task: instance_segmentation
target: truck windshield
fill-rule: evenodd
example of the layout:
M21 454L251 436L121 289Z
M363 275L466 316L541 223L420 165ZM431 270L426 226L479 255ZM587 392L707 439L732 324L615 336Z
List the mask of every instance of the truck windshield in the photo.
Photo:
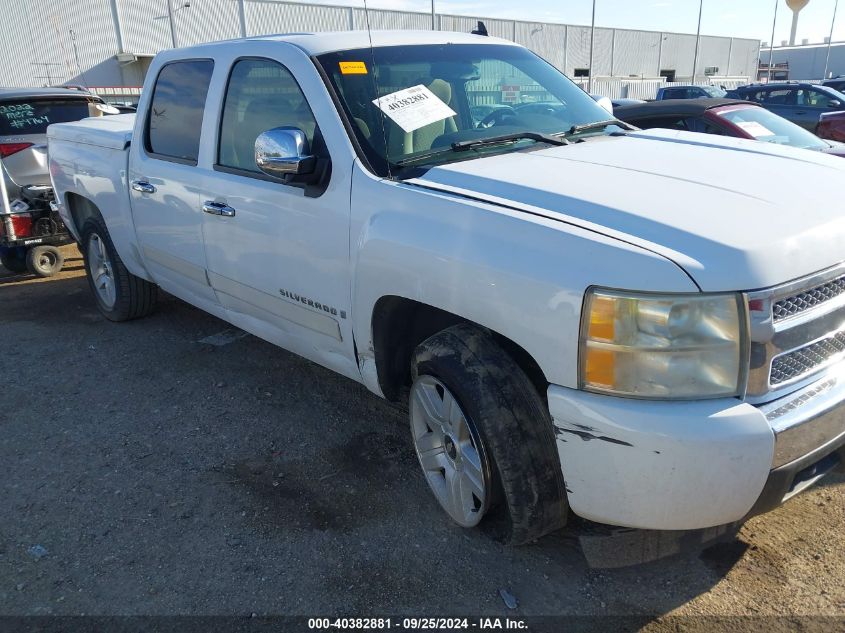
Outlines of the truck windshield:
M587 94L551 65L522 47L492 44L439 44L367 48L323 54L318 60L338 95L359 143L374 169L383 176L402 174L403 168L461 160L477 155L507 151L548 143L553 135L567 138L621 131L610 115ZM469 144L465 142L503 138L507 141Z

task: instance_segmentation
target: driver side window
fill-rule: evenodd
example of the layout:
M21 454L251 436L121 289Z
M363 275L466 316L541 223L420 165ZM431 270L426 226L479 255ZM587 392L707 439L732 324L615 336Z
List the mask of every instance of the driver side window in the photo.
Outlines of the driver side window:
M230 74L223 110L220 131L217 163L221 166L257 173L261 173L254 158L255 139L263 132L280 126L291 126L301 129L305 134L312 148L316 131L316 121L304 95L290 72L277 62L265 59L244 59L235 63Z

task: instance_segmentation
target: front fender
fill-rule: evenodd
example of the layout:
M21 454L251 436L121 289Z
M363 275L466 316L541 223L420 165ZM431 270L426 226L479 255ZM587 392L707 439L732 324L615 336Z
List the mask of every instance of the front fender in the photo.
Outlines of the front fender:
M551 383L577 388L577 362L581 307L586 289L592 285L669 292L697 292L697 288L678 266L659 255L603 235L546 218L410 184L375 178L358 165L353 176L352 203L353 276L353 322L366 385L378 393L377 382L374 389L372 316L375 303L386 294L404 297L444 310L492 330L520 345L533 357Z

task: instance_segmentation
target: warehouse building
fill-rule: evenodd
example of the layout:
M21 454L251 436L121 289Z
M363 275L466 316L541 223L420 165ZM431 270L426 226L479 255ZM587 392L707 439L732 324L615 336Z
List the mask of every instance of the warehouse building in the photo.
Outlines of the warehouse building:
M833 42L830 48L830 56L828 64L828 43L775 47L772 54L773 78L797 80L820 80L834 76L845 75L845 42ZM768 48L762 48L761 53L761 78L767 74L770 52ZM825 69L827 65L827 77L825 77Z
M270 0L16 0L4 0L5 15L0 27L0 86L29 86L71 84L83 85L103 94L137 94L153 55L163 49L208 41L272 33L364 29L368 21L363 9ZM692 78L697 36L688 34L596 28L592 77L636 78L641 80L688 81ZM433 28L467 32L475 28L478 19L484 21L490 34L522 43L574 78L590 76L590 28L585 26L436 14ZM760 41L747 39L701 36L696 73L700 80L711 77L713 81L756 77ZM432 17L430 13L370 9L369 22L373 29L431 29Z

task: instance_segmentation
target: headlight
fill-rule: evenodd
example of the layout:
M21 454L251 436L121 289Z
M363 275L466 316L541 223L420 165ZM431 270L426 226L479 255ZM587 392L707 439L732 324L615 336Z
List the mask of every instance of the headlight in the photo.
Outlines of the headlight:
M586 295L581 329L580 364L580 384L583 389L622 396L661 399L693 399L737 396L743 391L746 372L746 321L744 305L740 294L663 295L592 289Z

